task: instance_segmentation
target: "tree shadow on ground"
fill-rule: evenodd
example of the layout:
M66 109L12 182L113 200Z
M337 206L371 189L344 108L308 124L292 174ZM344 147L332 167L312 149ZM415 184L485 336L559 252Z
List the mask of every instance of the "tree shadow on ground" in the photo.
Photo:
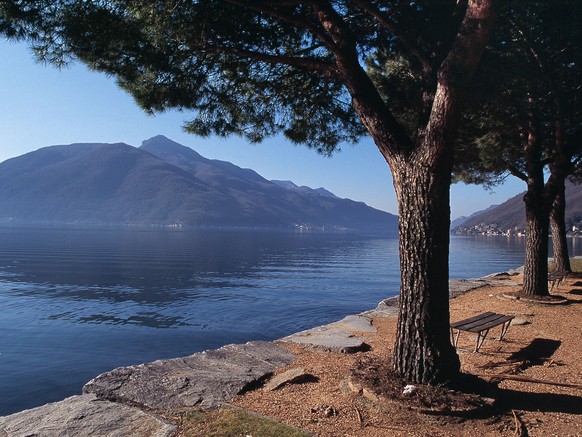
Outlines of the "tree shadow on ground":
M557 340L540 338L535 338L526 346L515 352L508 357L506 361L515 362L522 362L527 364L524 368L522 365L522 370L530 366L541 365L553 355L561 345L561 341Z
M582 414L582 397L573 395L541 392L526 392L508 389L499 389L497 398L499 407L506 410L519 410L549 412L557 412L575 414ZM507 358L507 361L521 363L516 370L521 371L533 366L542 365L551 358L561 345L561 341L557 340L541 338L535 338L526 346L515 352Z
M498 398L498 406L508 411L512 410L521 410L547 413L551 412L577 414L582 415L582 397L573 395L565 394L528 392L506 389L499 389Z

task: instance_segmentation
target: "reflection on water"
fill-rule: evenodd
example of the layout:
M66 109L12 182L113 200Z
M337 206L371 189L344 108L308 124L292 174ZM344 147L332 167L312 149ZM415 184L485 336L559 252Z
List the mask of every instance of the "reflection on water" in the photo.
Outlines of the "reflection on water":
M100 373L118 366L183 355L229 343L260 339L273 339L374 307L380 300L398 293L398 245L395 239L338 234L212 231L108 230L0 228L0 416L78 393L85 382ZM453 237L451 241L451 277L475 277L522 265L524 240L501 237Z
M395 240L336 235L259 232L95 230L0 228L0 347L0 414L6 414L78 393L85 382L99 373L117 366L188 354L232 342L242 342L254 339L273 339L374 306L380 300L398 292ZM394 260L387 269L386 259Z
M451 238L450 253L450 278L457 278L480 277L491 273L503 271L523 265L525 246L525 238L498 236L454 236Z
M43 318L53 320L59 319L71 322L125 324L162 328L201 325L200 320L208 320L204 324L212 323L213 314L223 312L227 306L235 313L231 317L246 317L262 304L280 301L285 307L294 306L293 299L321 301L332 294L337 303L348 306L359 301L363 290L352 287L335 296L342 288L359 280L366 284L379 280L395 282L394 269L385 270L386 240L362 239L339 235L332 238L323 235L235 232L182 232L90 231L11 229L1 234L0 263L2 295L18 299L34 300L34 307L42 308ZM386 287L378 287L377 295L370 302L386 295ZM246 321L249 326L255 323L252 319ZM289 291L296 293L290 300Z

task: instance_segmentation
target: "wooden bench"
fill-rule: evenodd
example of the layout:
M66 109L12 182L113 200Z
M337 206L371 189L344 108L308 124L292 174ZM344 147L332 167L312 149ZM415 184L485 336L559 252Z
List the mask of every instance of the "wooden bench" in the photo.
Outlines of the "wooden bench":
M501 332L499 340L502 340L505 335L514 316L509 316L492 312L485 312L476 316L453 323L450 325L452 341L456 349L461 331L476 333L477 335L476 343L474 351L478 352L485 340L491 328L501 325ZM455 335L454 330L458 330Z
M551 287L549 291L550 293L553 291L554 287L559 288L560 284L566 279L568 275L568 271L553 271L548 274L548 281L551 285Z

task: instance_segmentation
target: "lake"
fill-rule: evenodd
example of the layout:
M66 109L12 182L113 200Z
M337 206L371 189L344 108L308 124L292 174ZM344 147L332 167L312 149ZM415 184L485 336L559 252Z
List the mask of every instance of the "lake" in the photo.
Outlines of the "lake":
M76 229L3 227L0 233L0 416L79 394L83 384L95 376L116 367L185 355L226 344L260 339L271 340L375 307L380 300L398 294L398 245L396 239L336 233L217 231ZM524 239L504 237L454 237L451 241L451 278L478 277L523 265ZM582 241L574 240L573 255L582 253Z

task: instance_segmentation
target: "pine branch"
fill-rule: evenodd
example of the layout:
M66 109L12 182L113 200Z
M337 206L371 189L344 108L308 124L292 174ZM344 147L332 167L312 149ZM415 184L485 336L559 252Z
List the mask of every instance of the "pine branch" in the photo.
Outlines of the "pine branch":
M327 77L338 79L339 75L335 67L332 63L326 62L316 58L306 57L300 57L281 55L272 55L261 52L233 47L220 46L209 44L204 44L202 48L207 51L212 53L232 55L251 59L275 65L286 65L320 74Z
M556 160L558 156L563 157L566 153L564 148L563 135L562 110L562 104L554 78L550 71L548 65L541 52L532 39L526 32L525 29L509 16L508 20L513 27L519 34L526 45L532 56L535 60L546 82L548 83L550 91L553 97L553 101L555 109L555 132Z
M423 66L423 70L427 73L431 72L433 68L430 57L409 37L403 29L386 14L375 6L372 2L365 0L354 0L353 2L366 12L377 20L379 24L384 27L400 40L400 41L421 64Z
M350 29L346 28L344 21L327 1L316 0L313 7L316 15L322 26L334 41L334 48L330 48L336 59L336 66L338 73L352 98L352 104L364 126L369 127L372 123L377 127L378 117L382 118L382 124L385 128L381 135L385 137L383 143L387 149L391 148L409 150L413 149L414 143L403 126L386 105L366 71L362 68L356 46L355 38ZM380 150L384 154L389 153L388 150Z
M297 1L284 1L278 2L276 1L266 2L235 0L226 0L232 4L264 14L273 18L279 19L283 22L304 30L310 33L322 41L325 45L329 47L333 46L333 42L325 32L323 29L319 28L312 23L290 13L285 13L283 10L270 7L265 3L274 3L275 5L284 7L291 6L297 6L303 2Z
M522 180L527 183L528 178L526 174L518 169L518 168L512 165L507 165L508 171L515 177Z

